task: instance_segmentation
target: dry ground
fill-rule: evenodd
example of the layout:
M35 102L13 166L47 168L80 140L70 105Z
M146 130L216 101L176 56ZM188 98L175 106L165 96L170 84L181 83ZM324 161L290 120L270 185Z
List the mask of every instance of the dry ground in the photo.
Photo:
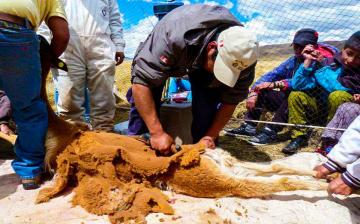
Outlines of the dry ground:
M266 146L254 146L250 145L243 139L224 136L220 136L220 146L224 149L228 151L234 156L239 159L249 161L268 161L285 157L281 152L281 150L288 142L287 140L289 135L286 129L280 136L283 141ZM117 122L121 122L128 119L129 105L127 104L125 96L127 91L130 86L130 73L131 61L125 61L124 63L117 67L116 74L116 84L120 92L121 98L117 105L115 120ZM256 77L258 77L277 66L288 57L284 56L282 57L269 57L261 58L258 63L256 69ZM245 111L245 102L241 102L237 107L232 118L227 125L227 128L233 127L237 127L241 121L242 118ZM302 149L302 151L312 152L319 143L319 132L314 132L308 147ZM48 82L48 94L51 102L53 102L53 86L50 75ZM267 117L271 117L270 113Z

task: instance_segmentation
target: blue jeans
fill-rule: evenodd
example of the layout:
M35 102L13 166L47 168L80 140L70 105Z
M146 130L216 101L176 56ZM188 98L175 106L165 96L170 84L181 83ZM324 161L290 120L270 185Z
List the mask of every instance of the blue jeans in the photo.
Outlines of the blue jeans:
M0 89L4 90L8 96L11 102L13 115L14 120L17 126L18 137L15 144L15 150L17 157L12 163L12 167L19 176L24 179L33 178L39 175L43 172L44 150L45 136L47 131L48 123L47 111L45 102L40 98L41 80L41 68L39 50L39 40L35 32L26 28L12 28L8 26L0 21Z

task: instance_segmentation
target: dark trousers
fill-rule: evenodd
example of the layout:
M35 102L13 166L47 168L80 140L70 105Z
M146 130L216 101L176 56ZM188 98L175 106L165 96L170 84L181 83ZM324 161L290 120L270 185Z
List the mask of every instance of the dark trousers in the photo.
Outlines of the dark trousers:
M130 104L129 120L128 131L128 135L140 135L149 132L147 127L136 108L135 103L132 92L132 88L130 87L126 95L127 99ZM158 116L159 116L160 109L161 103L161 97L163 90L163 86L160 87L152 89L153 99L154 97L155 106Z
M275 112L274 116L272 120L273 122L277 122L286 123L288 120L288 103L287 99L289 94L283 92L271 90L264 90L259 94L256 105L255 109L251 111L247 111L244 118L248 120L259 120L262 113L264 109L271 112ZM284 127L281 125L268 124L267 127L277 132L281 131ZM255 123L248 122L248 123L255 124Z
M210 127L215 117L217 111L220 105L220 89L214 88L209 88L208 86L214 77L201 70L198 70L188 77L190 77L191 88L193 96L192 103L192 112L193 118L191 130L192 135L194 143L199 141L206 133ZM148 130L145 124L137 110L133 98L131 89L130 88L127 94L127 98L131 106L129 117L129 135L139 135L148 132ZM161 104L161 95L163 87L159 88L152 89L154 99L156 106L158 115ZM204 81L204 77L209 79Z
M209 88L210 80L203 80L203 76L208 75L207 73L202 71L203 70L198 70L195 74L189 77L191 85L192 95L192 112L193 120L191 130L192 135L194 143L198 142L206 133L211 126L214 120L216 113L221 105L221 89L217 88Z
M23 179L30 179L38 176L43 172L45 149L45 139L48 126L48 114L45 102L40 98L41 86L41 69L39 49L39 40L35 32L27 28L22 28L9 22L0 21L0 89L4 90L9 98L11 103L12 115L15 122L18 135L15 145L15 150L17 157L11 164L16 173Z

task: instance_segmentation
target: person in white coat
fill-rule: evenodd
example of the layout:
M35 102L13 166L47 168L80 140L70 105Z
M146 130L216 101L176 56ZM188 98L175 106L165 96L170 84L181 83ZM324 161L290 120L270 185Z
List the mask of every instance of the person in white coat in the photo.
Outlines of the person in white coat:
M124 41L119 9L116 0L62 0L69 21L70 41L67 49L60 58L66 62L68 69L68 73L60 70L53 71L54 83L59 93L57 108L59 115L64 118L74 121L84 121L85 103L85 88L88 88L90 103L90 121L93 129L97 130L112 131L114 124L113 120L115 112L115 99L112 92L114 83L115 67L123 62L125 42Z
M348 128L343 134L338 143L330 152L327 156L329 160L325 163L315 168L317 172L316 178L324 178L330 174L336 172L342 173L341 175L330 182L328 191L332 193L347 195L351 194L355 190L360 188L360 116L358 116L351 124Z

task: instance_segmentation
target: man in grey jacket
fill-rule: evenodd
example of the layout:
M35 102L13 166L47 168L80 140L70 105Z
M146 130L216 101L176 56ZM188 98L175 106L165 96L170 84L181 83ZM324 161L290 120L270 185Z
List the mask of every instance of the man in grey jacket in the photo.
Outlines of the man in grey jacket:
M255 35L243 28L241 23L224 7L198 4L182 6L170 12L157 24L144 43L140 44L133 61L132 70L132 88L127 97L132 105L129 118L129 134L137 135L149 132L151 136L150 143L153 148L162 152L167 152L174 141L163 129L158 117L158 113L163 85L168 77L173 76L180 77L188 74L192 87L193 96L192 109L193 116L192 133L194 142L203 141L210 149L215 147L214 141L231 116L237 104L246 97L248 89L254 78L255 65L258 57L258 45Z

